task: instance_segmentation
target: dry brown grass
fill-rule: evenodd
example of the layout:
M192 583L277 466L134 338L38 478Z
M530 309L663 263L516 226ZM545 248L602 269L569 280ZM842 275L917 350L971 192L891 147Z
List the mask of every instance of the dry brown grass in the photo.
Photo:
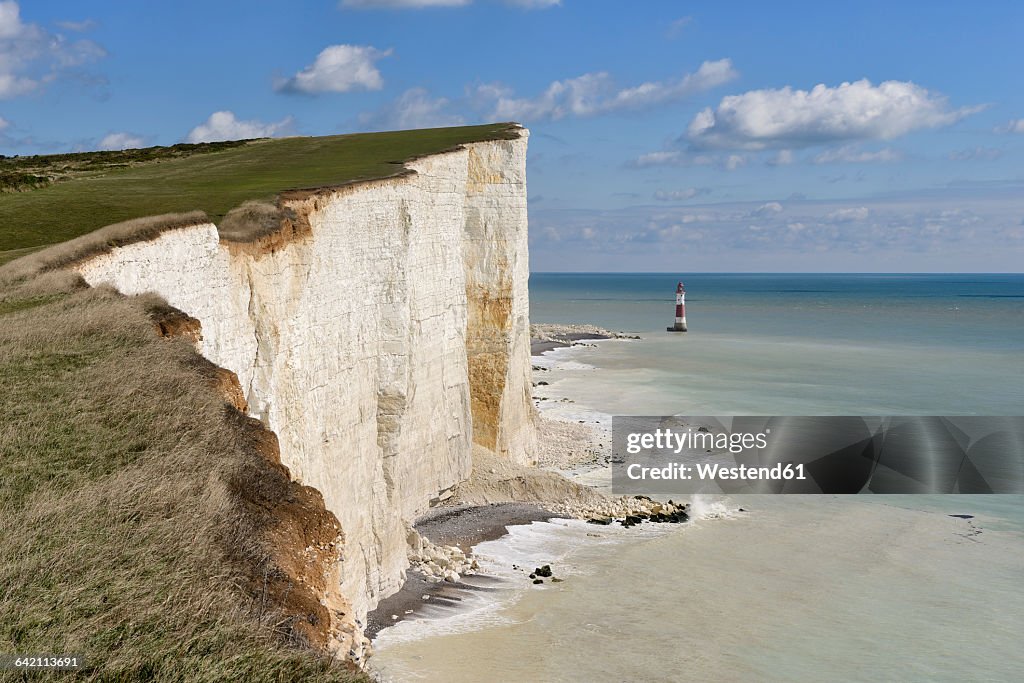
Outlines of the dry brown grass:
M316 608L307 594L298 599L276 561L269 537L297 524L280 524L282 508L322 525L329 519L310 492L289 481L285 470L266 457L266 433L224 402L210 380L214 371L185 340L159 338L148 313L162 305L155 297L125 298L110 290L83 288L79 279L57 271L29 278L0 267L0 315L0 560L0 653L79 653L87 659L86 671L49 676L78 680L131 681L349 681L363 678L309 647ZM97 243L85 241L44 257L43 264L72 260ZM266 580L278 588L266 596L260 586Z
M0 286L26 283L41 274L57 271L67 280L75 277L63 269L96 255L108 252L117 247L154 239L164 232L210 222L206 214L200 211L144 217L113 224L76 238L35 251L0 266ZM259 201L248 201L227 213L217 228L221 239L241 243L255 242L269 236L279 234L282 229L295 226L297 219L294 211L269 202Z
M222 239L235 242L251 242L273 234L279 231L284 224L294 221L296 217L294 211L279 206L272 203L252 200L245 202L238 207L228 212L218 227L218 231Z
M195 211L186 213L149 216L112 224L76 238L51 246L14 260L0 268L0 285L11 285L25 280L39 273L61 268L99 254L108 252L119 246L150 240L169 230L210 222L202 211Z

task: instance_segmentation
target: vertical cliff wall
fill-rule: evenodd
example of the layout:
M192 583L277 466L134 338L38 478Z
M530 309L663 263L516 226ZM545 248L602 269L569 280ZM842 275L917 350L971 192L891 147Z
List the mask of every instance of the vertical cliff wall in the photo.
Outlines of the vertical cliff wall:
M527 231L525 161L527 132L518 139L481 142L407 163L413 174L287 197L281 202L295 213L303 230L250 243L222 242L212 223L169 231L152 240L120 247L75 266L90 285L109 284L126 294L153 291L201 322L200 353L237 375L252 414L278 435L282 461L299 482L317 488L341 523L345 536L339 586L360 621L379 599L399 589L406 567L406 528L431 502L469 475L473 440L520 463L533 461L534 435L530 397Z
M465 265L468 312L467 345L475 442L523 464L535 464L535 432L530 418L532 413L528 290L527 197L525 191L525 146L473 145L468 152L468 174L465 198L465 236L463 254Z

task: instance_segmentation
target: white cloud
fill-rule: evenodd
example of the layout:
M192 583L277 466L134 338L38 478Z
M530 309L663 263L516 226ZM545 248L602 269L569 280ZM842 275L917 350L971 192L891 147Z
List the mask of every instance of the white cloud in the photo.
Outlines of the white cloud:
M115 132L107 135L100 141L98 149L103 150L112 150L135 149L145 146L145 139L141 136L126 132Z
M703 152L697 153L693 150L667 149L643 154L627 163L627 167L642 168L661 166L711 166L728 171L734 171L758 160L771 167L791 165L799 161L791 149L780 149L771 153L743 152ZM852 145L846 145L838 148L825 150L808 160L816 164L846 163L893 162L903 158L902 152L888 148L875 151L863 151Z
M724 158L721 163L727 171L733 171L744 166L748 163L749 159L746 155L730 154Z
M993 130L997 133L1004 134L1009 133L1024 134L1024 118L1011 120L1002 126L998 126Z
M731 202L702 205L698 212L686 205L633 206L607 210L589 209L539 208L531 212L531 239L539 248L551 240L546 228L554 228L561 240L555 249L537 248L537 270L671 270L680 243L691 243L711 268L764 269L765 260L786 259L790 267L773 267L778 270L864 270L865 263L875 270L898 270L911 265L922 270L952 270L968 261L975 270L1012 269L1024 254L1024 225L1019 202L990 201L993 196L1007 196L1006 189L1024 187L1020 182L1002 183L996 195L989 186L952 191L948 188L850 202L827 200L783 202L784 210L753 216L763 203ZM586 239L581 231L589 227Z
M892 139L916 130L949 125L981 109L977 106L950 110L946 97L909 82L887 81L875 86L865 79L851 83L845 82L834 88L819 84L809 91L790 88L755 90L723 98L716 109L707 108L697 114L689 125L686 137L694 147L758 150L773 148L796 148L846 141Z
M665 150L646 153L625 164L629 167L636 168L644 168L660 166L711 166L719 168L720 170L733 171L745 166L750 162L750 156L745 154L689 154L679 150Z
M219 111L212 114L207 121L193 128L186 138L186 142L193 143L281 136L291 129L294 120L290 116L273 123L264 123L254 120L238 120L232 111Z
M619 91L608 106L613 109L642 107L682 98L700 91L712 88L735 79L738 75L728 58L715 61L704 61L695 73L687 74L677 81L657 82L648 82L635 87Z
M814 157L813 161L817 164L840 163L856 163L893 162L902 159L902 153L891 148L885 148L875 151L869 151L859 150L855 145L848 145L833 149L825 150Z
M31 79L19 78L11 74L6 74L0 73L0 98L12 98L35 90L41 84Z
M339 93L360 89L367 90L380 90L383 85L383 80L375 62L392 54L392 50L379 50L370 46L344 45L335 45L327 47L320 52L313 64L306 67L289 79L280 79L275 85L275 89L282 92L309 94L315 94L328 92Z
M490 118L501 120L556 120L571 116L585 117L621 110L639 109L683 98L692 94L720 85L738 77L729 58L716 61L703 63L697 71L671 81L649 82L623 89L616 89L612 77L606 72L593 72L574 78L552 82L542 94L532 98L515 97L512 90L499 84L489 84L477 87L474 92L478 101L490 107Z
M628 165L635 167L642 168L666 165L678 165L683 163L684 159L684 155L678 151L657 151L640 155Z
M782 205L778 202L773 201L762 204L751 212L751 216L769 216L781 213L784 209Z
M825 215L825 220L838 223L861 222L867 220L869 213L869 208L862 206L861 207L839 208Z
M952 151L946 157L952 161L992 161L1002 157L1002 150L995 148L977 146L973 148Z
M363 114L359 117L360 128L371 130L386 130L424 128L460 125L465 123L464 118L449 111L450 101L444 97L432 98L425 88L413 88L406 91L393 102L386 105L375 112Z
M38 90L61 76L66 70L81 66L107 54L100 46L89 40L69 41L61 35L50 33L36 24L25 23L21 20L19 4L12 0L0 1L0 99L12 98Z
M11 1L0 2L0 38L7 39L17 36L28 28L20 21L20 8L17 2Z
M653 194L654 199L661 201L683 201L707 194L711 191L707 188L694 188L693 187L680 190L669 191L665 190L658 190Z
M10 121L7 120L2 117L0 117L0 130L3 130L7 128L11 125Z
M551 226L547 226L541 230L541 235L542 233L544 239L548 241L555 242L561 241L561 235L557 229Z

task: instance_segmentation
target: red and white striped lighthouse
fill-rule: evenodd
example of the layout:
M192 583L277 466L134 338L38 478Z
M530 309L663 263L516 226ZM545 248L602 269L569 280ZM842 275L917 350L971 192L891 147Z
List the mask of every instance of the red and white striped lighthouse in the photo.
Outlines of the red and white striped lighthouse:
M687 330L685 311L685 291L683 283L679 282L677 286L676 295L676 299L675 322L673 327L668 327L666 331L677 332L686 332Z

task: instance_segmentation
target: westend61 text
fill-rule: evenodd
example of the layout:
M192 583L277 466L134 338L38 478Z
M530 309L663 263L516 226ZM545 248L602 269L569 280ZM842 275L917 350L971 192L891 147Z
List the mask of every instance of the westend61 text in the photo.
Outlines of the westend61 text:
M770 467L752 467L745 465L726 467L718 464L700 463L691 465L679 463L673 463L660 467L645 467L635 463L627 466L626 473L628 478L634 480L706 480L771 481L805 480L804 464L780 464Z

